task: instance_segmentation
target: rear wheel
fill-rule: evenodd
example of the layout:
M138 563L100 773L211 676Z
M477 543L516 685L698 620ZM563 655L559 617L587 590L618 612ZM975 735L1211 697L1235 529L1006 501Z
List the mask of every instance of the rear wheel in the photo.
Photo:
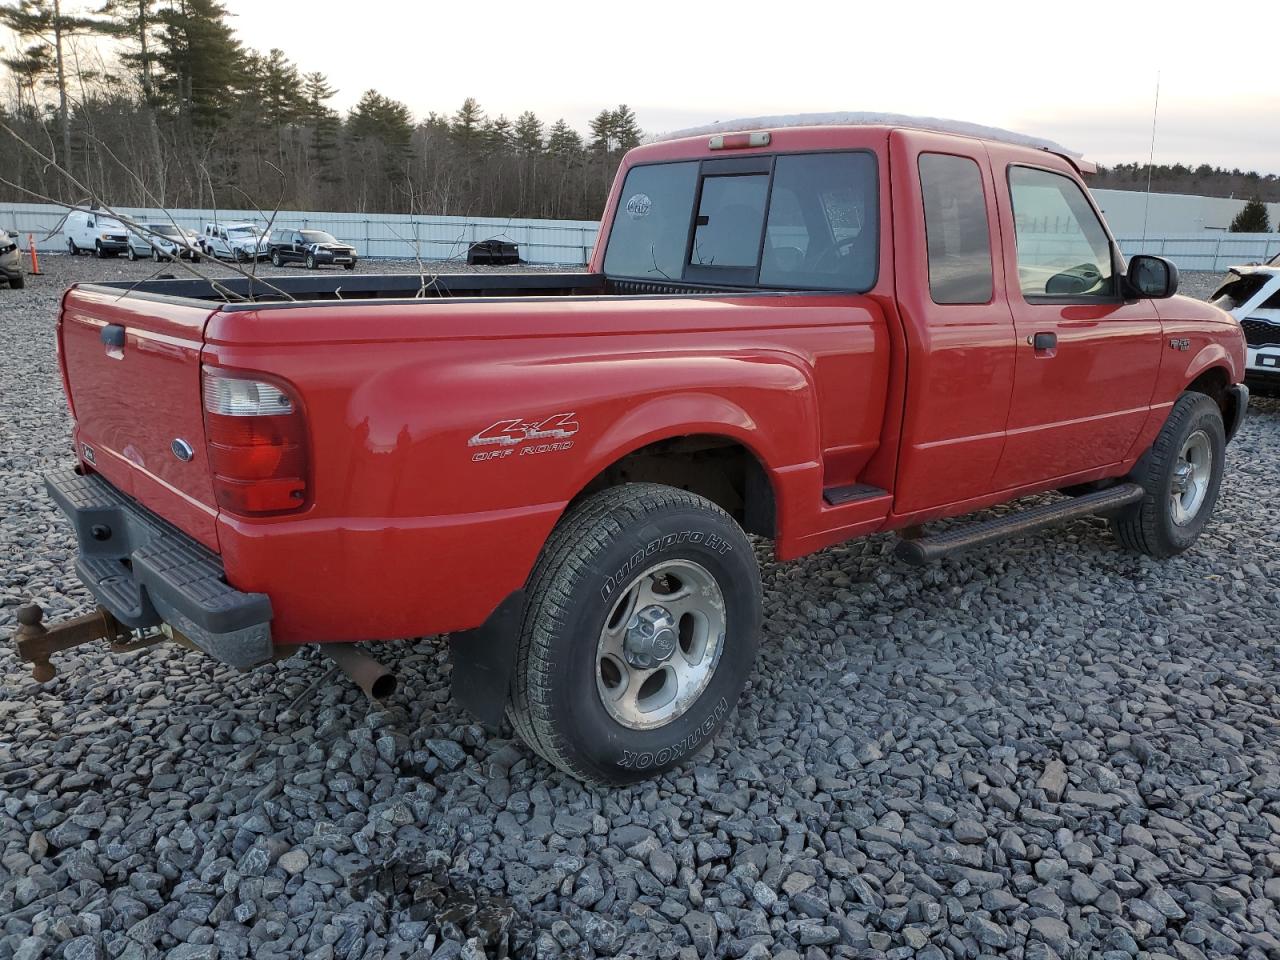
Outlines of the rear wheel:
M1211 515L1217 500L1225 460L1226 437L1221 412L1214 400L1202 394L1188 393L1180 397L1152 447L1139 461L1130 477L1148 491L1144 499L1115 514L1110 521L1116 537L1126 548L1157 557L1168 557L1184 551L1194 544Z
M715 734L736 702L755 659L761 618L760 575L751 544L732 518L704 497L657 484L631 484L596 493L571 510L550 537L530 579L508 715L526 743L551 763L583 781L630 783L662 772L691 757Z
M73 239L68 238L67 242L68 252L69 256L77 256L80 252Z

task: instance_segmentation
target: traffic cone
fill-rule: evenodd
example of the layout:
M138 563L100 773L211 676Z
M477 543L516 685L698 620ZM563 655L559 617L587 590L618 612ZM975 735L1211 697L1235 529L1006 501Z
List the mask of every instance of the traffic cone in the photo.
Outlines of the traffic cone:
M28 236L29 248L29 252L31 263L30 275L42 275L39 265L39 261L33 234L29 233Z

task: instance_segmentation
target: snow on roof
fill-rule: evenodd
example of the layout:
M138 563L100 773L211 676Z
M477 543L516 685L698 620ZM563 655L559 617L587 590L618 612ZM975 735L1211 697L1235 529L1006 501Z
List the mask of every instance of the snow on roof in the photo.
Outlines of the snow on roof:
M695 136L802 126L863 126L870 125L900 127L954 134L1020 145L1043 150L1073 158L1081 158L1081 154L1071 151L1052 141L998 128L962 121L888 113L866 112L830 112L756 117L717 122L660 135L653 138L653 143Z

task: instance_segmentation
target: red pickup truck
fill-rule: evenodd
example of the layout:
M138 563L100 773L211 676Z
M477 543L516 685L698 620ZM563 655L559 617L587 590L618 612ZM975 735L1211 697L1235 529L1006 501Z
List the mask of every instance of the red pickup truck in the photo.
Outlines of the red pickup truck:
M1155 256L1122 257L1080 175L1087 165L1058 147L984 128L850 118L736 124L635 148L620 165L588 272L288 278L79 284L66 293L57 333L78 463L48 483L79 535L78 575L101 602L108 633L163 629L228 663L245 668L317 642L358 673L352 642L450 633L456 698L490 724L507 715L522 738L548 761L583 779L621 783L664 770L697 751L726 719L752 668L761 620L760 576L750 534L770 539L781 561L864 535L897 530L901 560L918 563L1086 513L1106 515L1123 546L1162 558L1191 547L1216 504L1226 445L1246 413L1245 344L1238 322L1212 305L1178 296L1175 266ZM62 637L25 615L25 657L37 661L93 631ZM1054 490L993 519L926 524Z

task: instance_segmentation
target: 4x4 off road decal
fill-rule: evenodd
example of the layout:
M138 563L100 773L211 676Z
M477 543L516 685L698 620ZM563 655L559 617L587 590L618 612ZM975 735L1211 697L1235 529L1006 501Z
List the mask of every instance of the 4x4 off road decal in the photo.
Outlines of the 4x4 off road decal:
M469 447L492 447L496 449L480 451L472 455L473 462L480 462L506 458L515 455L526 456L572 449L573 442L570 438L580 430L573 412L556 414L539 420L516 418L500 420L472 436L468 441ZM550 441L545 443L530 443L539 440Z
M726 700L722 697L710 715L693 731L674 743L653 752L646 751L638 753L625 750L617 765L625 769L643 770L653 766L662 766L683 756L709 735L718 725L729 708Z

